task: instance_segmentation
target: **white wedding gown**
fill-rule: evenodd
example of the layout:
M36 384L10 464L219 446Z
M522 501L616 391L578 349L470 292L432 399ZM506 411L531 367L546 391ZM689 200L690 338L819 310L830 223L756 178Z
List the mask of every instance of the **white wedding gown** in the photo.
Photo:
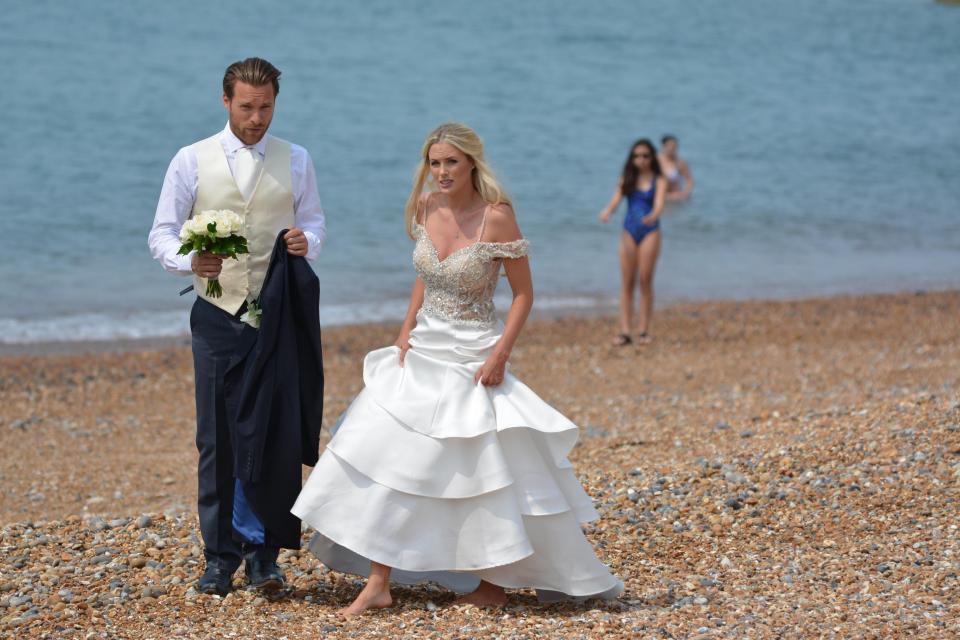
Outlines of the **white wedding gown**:
M368 576L370 559L393 568L391 580L406 584L433 581L459 592L472 591L482 579L505 588L535 588L542 600L589 597L616 598L624 587L595 556L579 525L598 516L566 458L578 436L577 427L507 371L503 384L492 388L474 383L474 376L499 339L503 325L494 319L492 299L503 259L526 256L527 241L472 244L441 260L422 226L415 226L414 264L427 289L403 368L399 363L399 349L393 346L372 351L366 356L363 373L365 386L340 419L332 437L291 511L317 531L309 547L326 566L339 571Z

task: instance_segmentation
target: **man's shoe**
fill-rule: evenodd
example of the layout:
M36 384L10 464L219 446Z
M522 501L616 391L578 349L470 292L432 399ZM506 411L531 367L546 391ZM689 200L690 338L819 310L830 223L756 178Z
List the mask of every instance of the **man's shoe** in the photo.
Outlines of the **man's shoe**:
M232 573L214 564L208 564L204 573L198 581L196 587L197 591L204 594L226 596L232 589Z
M284 574L277 565L274 554L255 551L245 555L245 572L250 585L262 591L272 593L283 589L285 585Z

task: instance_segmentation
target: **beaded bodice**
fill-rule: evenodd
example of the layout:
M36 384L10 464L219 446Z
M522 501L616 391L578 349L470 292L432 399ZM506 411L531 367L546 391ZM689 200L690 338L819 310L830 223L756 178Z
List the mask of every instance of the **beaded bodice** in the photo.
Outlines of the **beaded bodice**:
M475 325L491 325L495 320L493 298L499 277L502 258L520 258L528 254L529 242L523 238L509 242L475 242L453 252L441 261L435 246L422 225L417 222L414 226L415 247L413 254L414 267L425 284L424 300L420 311L454 322Z

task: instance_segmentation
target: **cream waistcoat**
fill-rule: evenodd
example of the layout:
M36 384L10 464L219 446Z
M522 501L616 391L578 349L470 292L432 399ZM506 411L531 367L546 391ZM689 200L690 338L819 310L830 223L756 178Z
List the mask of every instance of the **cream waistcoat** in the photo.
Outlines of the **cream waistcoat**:
M198 295L232 315L236 314L246 300L257 298L263 284L276 237L282 229L295 227L294 198L291 182L291 144L269 135L267 142L261 175L249 202L244 201L231 172L218 134L193 145L198 161L198 187L191 217L204 210L232 210L243 219L243 235L247 238L250 253L237 258L224 260L222 271L218 279L223 289L223 296L219 298L206 297L207 279L195 276L195 289Z

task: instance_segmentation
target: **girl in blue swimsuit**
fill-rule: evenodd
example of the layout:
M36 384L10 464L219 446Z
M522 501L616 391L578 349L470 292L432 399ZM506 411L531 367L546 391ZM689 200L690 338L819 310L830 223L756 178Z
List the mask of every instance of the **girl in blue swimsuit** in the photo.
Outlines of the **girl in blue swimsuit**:
M667 180L662 174L655 147L650 140L642 139L634 143L624 165L618 187L610 201L600 214L601 222L607 222L624 197L628 198L628 206L620 241L620 257L622 280L620 299L620 332L615 339L615 345L622 346L632 343L631 332L633 313L634 290L639 282L641 301L637 325L638 341L643 344L650 343L649 329L653 308L653 277L661 243L661 237L659 221L667 188Z

